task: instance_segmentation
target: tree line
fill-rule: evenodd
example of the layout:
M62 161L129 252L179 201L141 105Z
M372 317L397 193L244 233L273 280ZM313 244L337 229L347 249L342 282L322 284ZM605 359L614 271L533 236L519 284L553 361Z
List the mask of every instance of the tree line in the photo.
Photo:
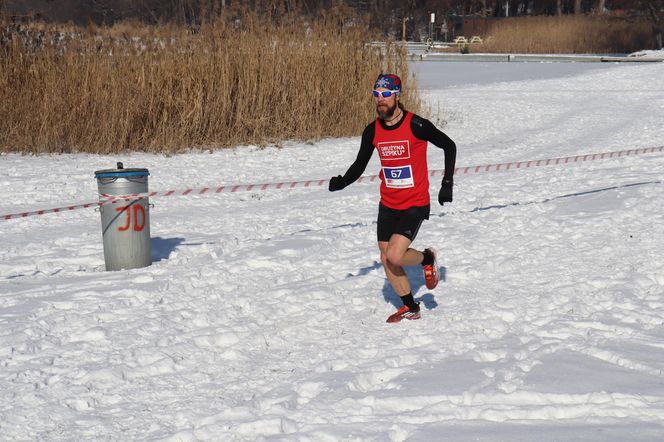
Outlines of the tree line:
M0 15L15 20L37 20L63 23L111 25L124 20L136 20L147 24L174 23L183 25L198 26L222 16L233 19L240 18L243 10L261 13L274 22L287 16L314 17L326 16L367 26L388 36L401 38L407 25L411 36L415 35L414 30L427 29L431 13L439 17L455 16L476 16L492 18L525 16L585 14L648 18L660 43L664 18L664 0L0 0Z
M412 16L423 13L435 13L443 15L472 15L488 17L522 16L535 15L602 14L616 12L627 14L661 14L664 9L664 0L242 0L25 0L0 0L0 12L7 16L36 17L47 21L85 23L89 21L109 25L121 20L132 19L153 23L165 22L198 23L212 17L246 8L255 11L263 11L274 16L292 13L308 15L318 15L333 11L347 11L372 17L371 21L378 23L382 20Z

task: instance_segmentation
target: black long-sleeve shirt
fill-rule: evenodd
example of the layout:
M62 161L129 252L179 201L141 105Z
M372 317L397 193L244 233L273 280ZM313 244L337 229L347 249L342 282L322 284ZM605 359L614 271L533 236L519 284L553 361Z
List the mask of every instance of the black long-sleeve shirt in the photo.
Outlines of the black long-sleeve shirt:
M444 150L445 159L445 165L444 180L452 180L454 173L456 158L456 144L444 133L438 129L428 120L414 114L411 120L411 130L417 138L428 142ZM364 173L373 153L375 149L373 143L376 120L375 120L367 126L363 132L359 152L354 162L345 173L343 177L345 184L348 185L355 181ZM387 126L383 120L378 120L384 130L395 130L404 122L407 111L404 111L404 116L398 123L393 126Z

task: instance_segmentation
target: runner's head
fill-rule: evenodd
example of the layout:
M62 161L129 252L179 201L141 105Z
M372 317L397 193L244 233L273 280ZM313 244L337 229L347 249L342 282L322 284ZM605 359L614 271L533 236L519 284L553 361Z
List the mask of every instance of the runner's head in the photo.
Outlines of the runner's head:
M392 91L397 95L401 95L401 80L397 75L393 74L380 74L374 84L374 90L378 90L387 91L387 90ZM374 92L374 96L376 95Z
M373 94L376 104L376 110L379 117L384 120L389 120L395 113L397 107L400 107L399 98L401 91L401 80L396 74L380 74L374 84Z

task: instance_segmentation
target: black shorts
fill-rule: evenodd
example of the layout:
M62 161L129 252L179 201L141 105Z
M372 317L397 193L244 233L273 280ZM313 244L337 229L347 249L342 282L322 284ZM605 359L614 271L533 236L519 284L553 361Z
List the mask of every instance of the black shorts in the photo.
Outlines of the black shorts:
M430 205L412 207L408 209L402 210L393 209L385 206L381 203L379 209L377 223L377 238L379 242L388 242L393 234L400 234L414 241L423 220L429 219L430 209Z

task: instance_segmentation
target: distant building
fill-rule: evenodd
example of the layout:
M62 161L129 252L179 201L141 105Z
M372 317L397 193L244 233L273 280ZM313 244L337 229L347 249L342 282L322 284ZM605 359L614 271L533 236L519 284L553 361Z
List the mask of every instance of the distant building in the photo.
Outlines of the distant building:
M501 20L502 18L475 16L466 16L452 15L447 17L450 31L450 40L460 36L479 36L483 38L488 36L491 27L497 20Z

